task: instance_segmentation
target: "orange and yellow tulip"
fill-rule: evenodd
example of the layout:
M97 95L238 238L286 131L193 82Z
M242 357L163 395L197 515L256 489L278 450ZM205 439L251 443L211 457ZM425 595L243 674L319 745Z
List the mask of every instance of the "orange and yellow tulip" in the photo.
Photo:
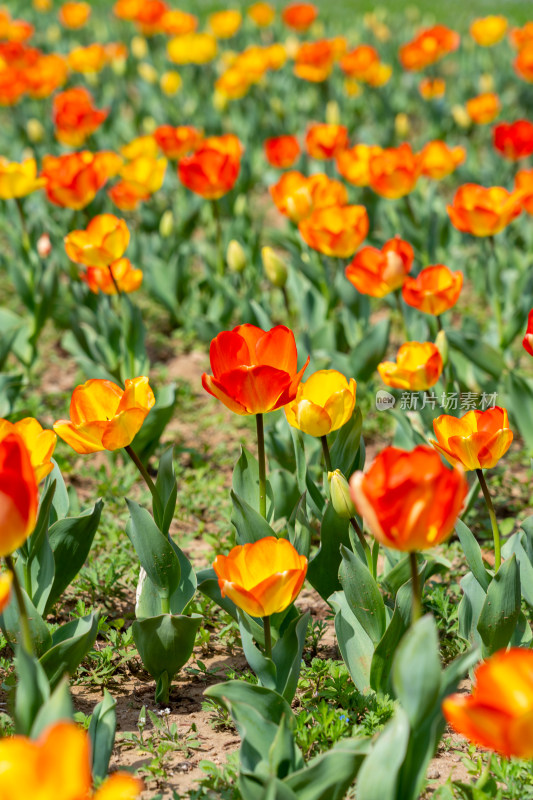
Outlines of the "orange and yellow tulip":
M167 9L161 17L159 22L161 33L173 36L179 36L194 32L198 26L198 18L191 14L178 9Z
M308 178L298 171L289 171L284 173L276 184L270 187L270 193L279 211L296 223L309 216L313 210L335 206L343 206L347 203L348 197L346 187L339 181L332 179L322 173L316 173Z
M533 215L533 169L524 169L518 171L515 176L515 192L518 197L522 207L528 214Z
M124 390L110 380L92 379L77 387L73 392L70 405L70 420L58 420L54 425L54 431L78 453L85 454L106 450L113 451L130 445L143 423L148 413L155 403L155 399L147 378L143 376L126 380Z
M501 108L501 104L498 95L493 92L486 92L470 99L466 103L466 110L473 123L480 124L486 124L491 122L499 115Z
M10 571L6 571L0 574L0 614L3 613L9 604L11 599L11 593L13 578L13 573Z
M175 127L170 125L161 125L154 132L153 137L156 143L167 159L174 160L178 160L200 146L203 138L203 133L198 129L189 125Z
M142 785L140 781L127 773L116 773L107 778L96 793L92 794L91 748L88 734L72 721L64 721L48 726L36 741L20 735L0 739L0 759L2 766L0 777L0 797L12 800L28 800L32 798L43 800L58 798L62 800L136 800L140 795Z
M427 446L418 446L411 451L388 447L379 453L366 473L360 471L353 474L350 480L350 489L352 500L374 537L385 546L397 550L410 552L428 549L445 541L452 532L468 491L468 485L462 469L458 467L450 469L445 466L436 452Z
M444 25L438 24L418 32L413 40L400 47L399 55L403 68L410 71L419 71L435 63L447 54L459 48L460 38L458 34Z
M516 72L520 77L529 82L533 82L533 40L522 48L514 62L514 68Z
M64 238L66 252L70 259L76 263L91 267L105 267L122 257L129 243L130 235L125 221L110 214L101 214L92 219L85 230L74 230Z
M421 174L434 180L440 180L449 175L460 165L466 160L466 149L460 146L454 147L447 146L447 143L441 140L434 140L426 144L420 153Z
M379 62L379 55L376 49L372 46L363 44L358 46L354 49L343 56L340 62L340 67L347 76L358 80L365 81L368 76Z
M523 348L533 357L533 309L531 309L528 316L528 322L526 332L522 341Z
M309 82L318 83L326 80L332 72L334 64L337 58L336 50L332 41L325 39L313 42L306 42L300 45L295 57L294 74L298 77Z
M380 375L385 384L393 388L414 392L427 390L436 384L439 379L443 369L443 362L442 357L436 345L431 342L406 342L398 350L396 362L381 362L377 368Z
M345 273L346 277L360 293L374 297L383 297L402 286L411 267L414 257L413 249L409 243L397 236L383 244L382 250L369 246L362 248L346 268Z
M460 186L455 195L452 204L446 207L452 223L459 231L472 234L479 237L492 236L500 232L515 218L520 215L522 198L519 192L511 193L502 187L485 188L476 184L465 184Z
M174 63L179 64L204 64L213 60L217 53L217 40L210 33L190 33L180 36L176 36L168 42L167 49L168 58Z
M163 183L168 161L164 158L154 158L150 156L139 156L123 166L120 171L121 181L109 190L108 194L120 210L133 210L138 207L139 203L148 200L150 196L160 189Z
M439 316L447 311L457 303L463 284L463 275L460 271L453 272L443 264L429 266L422 270L416 278L407 277L402 287L402 295L405 303L425 313Z
M443 97L446 90L446 84L444 79L440 78L423 78L419 85L419 90L421 97L425 100L430 100Z
M38 509L38 491L34 468L31 463L31 457L22 438L16 433L8 433L0 442L0 556L8 556L24 543L35 527Z
M76 30L82 28L87 22L91 14L91 8L89 4L85 2L65 2L61 7L59 13L59 20L62 25L67 28Z
M291 135L281 135L283 136L273 137L264 141L264 149L266 158L271 165L277 168L284 169L291 167L297 161L300 156L300 147L297 138Z
M227 556L217 555L213 567L217 576L222 597L227 597L233 601L237 607L253 617L268 617L281 612L294 602L302 587L307 572L307 558L299 554L287 539L269 536L252 543L234 547Z
M48 199L56 205L78 210L84 208L92 201L99 190L103 187L107 180L117 174L122 162L121 158L114 153L105 151L93 153L88 151L83 151L76 153L59 156L44 156L41 177L46 179L46 191Z
M181 183L195 193L209 200L217 199L228 193L236 183L240 170L240 152L236 154L234 146L228 139L228 146L221 146L220 142L214 141L215 137L207 138L194 153L181 159L178 168L178 173Z
M498 406L484 410L471 410L459 418L443 414L432 422L437 440L429 440L438 452L452 465L460 464L466 471L493 468L508 450L513 440L513 433L509 427L507 410Z
M24 197L41 188L47 183L45 178L37 178L37 167L35 159L31 158L26 159L20 163L16 162L11 162L0 156L0 199L11 199Z
M390 199L396 199L407 195L414 189L420 175L421 161L419 155L414 154L409 144L405 143L396 148L389 148L381 150L371 156L369 164L369 184L373 191L383 197Z
M318 16L318 10L316 6L310 3L292 3L284 8L281 16L284 24L296 31L303 32L309 28Z
M105 267L88 267L86 271L80 274L81 280L85 282L93 293L101 292L108 295L117 294L118 292L125 293L130 293L139 289L142 283L143 275L142 271L133 267L129 259L125 258L120 258Z
M365 207L361 205L350 205L348 206L330 206L316 209L307 217L299 222L298 226L300 234L308 246L324 255L345 258L352 256L367 236L369 228L369 221L367 212Z
M108 116L108 110L100 110L94 107L90 92L86 88L78 87L59 93L54 97L53 106L53 116L56 137L61 142L70 146L79 146L85 142L86 138L99 128Z
M275 10L268 2L257 2L248 8L247 13L250 18L258 27L268 27L273 21L275 17Z
M490 47L502 40L505 35L508 25L506 17L499 15L490 15L486 17L475 19L470 26L470 34L477 44L484 47Z
M352 416L356 400L356 382L353 378L348 381L343 374L335 370L319 370L311 375L305 382L301 382L297 391L296 398L284 408L288 422L292 426L312 436L321 437L341 428Z
M64 56L52 53L50 54L40 54L36 62L27 68L24 73L24 78L26 85L26 89L30 97L37 99L41 99L49 96L66 82L68 75L68 67L67 62Z
M348 132L346 127L342 125L322 123L319 123L309 126L305 139L305 146L308 153L311 157L320 160L324 160L333 158L340 152L348 147Z
M67 57L68 66L72 71L87 74L95 74L101 71L109 62L109 57L105 47L99 43L94 43L84 47L80 46L71 50Z
M242 15L240 11L233 9L228 9L212 13L209 17L208 22L209 26L214 36L218 39L225 39L233 37L237 33L241 26L242 22Z
M29 454L31 464L34 470L36 480L38 484L54 469L51 460L56 445L57 437L53 431L44 429L36 419L28 417L12 423L5 419L0 419L0 441L10 434L17 434L22 440Z
M512 648L508 651L500 650L476 668L472 694L456 694L448 696L443 702L442 709L444 716L453 729L474 744L496 752L508 758L533 759L533 650L525 648Z
M281 324L267 332L253 325L245 324L228 331L224 331L212 340L210 347L210 362L213 375L202 374L202 384L204 389L231 410L241 415L265 413L281 407L294 400L298 386L309 361L309 357L301 370L297 372L297 351L293 332Z
M381 147L373 145L357 144L353 148L344 150L338 153L336 157L336 163L339 173L350 183L356 186L362 187L370 185L370 163L373 158L382 151Z

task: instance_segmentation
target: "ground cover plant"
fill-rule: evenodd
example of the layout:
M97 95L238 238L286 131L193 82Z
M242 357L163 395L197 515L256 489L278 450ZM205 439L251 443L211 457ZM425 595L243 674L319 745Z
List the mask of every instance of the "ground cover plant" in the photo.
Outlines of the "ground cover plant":
M0 530L0 800L132 800L136 798L258 800L441 800L533 797L533 518L530 473L533 455L533 168L533 23L524 4L451 6L279 3L66 2L13 0L0 8Z

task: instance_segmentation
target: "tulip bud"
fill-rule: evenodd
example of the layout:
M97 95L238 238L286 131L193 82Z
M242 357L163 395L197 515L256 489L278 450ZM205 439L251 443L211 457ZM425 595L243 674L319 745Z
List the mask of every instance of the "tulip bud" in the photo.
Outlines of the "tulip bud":
M403 112L396 114L395 123L395 129L396 133L399 137L404 138L408 135L410 129L410 125L408 116Z
M273 285L279 288L283 288L286 283L288 275L287 267L285 263L275 252L271 247L263 247L261 252L263 265L266 276Z
M33 7L37 12L45 13L51 10L52 6L52 0L33 0Z
M42 124L38 119L34 118L30 118L27 123L26 128L27 135L29 140L33 143L37 143L42 141L44 137L45 133L44 128Z
M283 116L284 112L284 107L282 101L277 97L274 96L270 98L269 104L272 111L279 116Z
M174 219L172 210L167 209L161 217L159 225L159 233L162 238L166 238L170 237L173 231L174 227Z
M233 238L229 243L226 254L226 258L229 269L234 272L239 273L245 269L247 262L246 254L240 243Z
M356 510L350 494L349 484L340 470L338 469L332 472L328 472L328 479L330 490L330 496L332 505L337 515L343 519L349 519L355 516Z
M131 41L131 51L135 58L142 59L146 57L148 50L147 42L145 38L140 36L135 36Z
M137 70L140 77L146 82L152 84L156 83L158 79L158 75L157 71L153 65L148 62L144 61L138 64Z
M346 94L351 97L355 97L361 94L362 91L361 86L358 81L352 78L347 78L344 82L344 89Z
M243 216L246 211L248 207L248 203L247 198L245 194L239 194L236 199L233 207L233 211L235 216Z
M217 111L221 112L225 110L228 104L228 100L227 96L223 93L217 90L215 90L213 94L213 106Z
M153 117L149 116L143 118L141 124L143 133L147 135L151 135L155 131L157 124Z
M115 75L121 77L125 75L126 69L126 59L122 58L114 58L111 62L111 67Z
M40 258L46 258L51 253L52 247L50 238L48 233L43 233L39 238L37 242L37 251Z
M167 71L160 77L160 86L164 94L170 96L176 94L180 89L182 85L182 81L181 77L177 71Z
M483 73L479 79L479 84L480 92L485 93L492 92L494 89L494 80L492 75L488 73Z
M61 29L58 25L52 25L47 28L46 33L46 39L49 44L54 44L58 42L61 38L62 34Z
M296 36L292 35L285 40L285 48L287 55L289 59L294 59L300 47L300 41Z
M451 110L452 116L454 120L459 127L465 128L469 127L471 123L471 119L465 107L457 104L453 106Z
M440 330L437 335L435 342L436 346L440 353L444 366L448 361L448 343L445 331L444 330Z
M332 100L327 103L326 108L326 112L325 117L327 124L340 124L340 111L338 103L334 100Z

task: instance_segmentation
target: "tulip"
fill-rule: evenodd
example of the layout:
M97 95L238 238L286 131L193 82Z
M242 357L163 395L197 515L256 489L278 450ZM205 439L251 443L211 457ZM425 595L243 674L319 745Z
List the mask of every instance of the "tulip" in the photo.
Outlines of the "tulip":
M517 195L524 211L533 216L533 170L523 169L517 172L515 176L515 192Z
M520 77L529 82L533 82L533 40L522 48L514 62L514 68L516 72Z
M380 153L382 148L378 146L371 146L364 144L357 144L353 148L344 150L338 153L336 157L336 164L340 174L350 183L356 186L362 187L370 185L370 163L373 157Z
M335 370L321 370L312 374L305 382L301 382L298 388L295 399L285 407L285 412L290 425L312 436L322 437L342 427L351 417L355 408L356 392L356 383L353 378L349 381L339 372Z
M241 609L253 617L269 618L273 614L282 612L293 603L300 591L306 576L307 566L307 558L299 554L287 539L269 536L252 543L234 547L227 556L218 555L212 565L217 576L222 597L228 597Z
M533 43L533 22L527 22L522 28L512 28L509 33L509 37L512 44L518 51L521 51Z
M155 135L148 134L136 137L125 145L120 148L120 154L128 161L134 161L142 157L156 159L159 154L159 148Z
M446 82L441 78L423 78L419 85L419 90L420 94L424 100L429 100L443 97L446 89Z
M113 177L119 171L122 160L116 153L83 151L60 156L44 156L41 177L46 179L46 191L48 199L56 205L77 210L84 208L90 203L109 178Z
M193 155L182 158L179 163L178 172L181 183L195 193L200 195L206 199L215 200L225 195L232 189L236 182L240 171L240 156L236 156L234 152L225 152L204 142Z
M420 157L414 154L409 144L405 143L396 148L388 148L376 153L371 157L369 165L369 184L373 191L386 198L395 199L405 196L413 190L418 180L421 165Z
M492 750L507 758L533 759L533 650L525 648L512 648L508 651L500 650L477 667L471 694L452 694L443 701L442 710L446 719L453 729L476 745Z
M310 216L300 222L298 228L302 237L309 247L326 255L344 258L351 257L368 234L369 226L368 216L365 207L360 205L353 205L349 206L331 206L313 211Z
M217 53L217 41L210 33L189 33L188 34L177 36L170 40L167 46L168 59L177 64L204 64L214 59Z
M465 470L485 469L494 467L507 451L513 439L513 434L508 425L507 411L499 406L485 410L471 410L460 418L443 415L434 420L433 425L437 439L429 441L452 465L461 464Z
M36 740L20 735L0 739L0 760L2 767L0 774L0 796L14 800L28 800L33 797L42 800L83 800L136 800L140 795L142 785L140 781L127 773L116 773L107 778L96 793L91 793L92 781L91 771L92 765L91 745L88 733L70 720L55 723L44 730Z
M16 162L10 162L3 157L0 157L0 199L11 199L24 197L41 188L46 184L46 178L37 178L37 172L36 161L32 158L26 159L20 163Z
M63 26L70 29L81 29L87 22L91 13L91 8L89 4L85 2L66 2L60 7L59 20Z
M315 20L318 15L318 8L310 3L293 3L285 7L281 16L284 24L296 31L303 32L307 30Z
M174 127L170 125L161 125L154 131L153 138L167 159L178 160L192 151L198 148L203 138L203 133L199 130L192 126L180 126Z
M198 18L192 14L176 9L167 9L160 18L160 24L161 32L167 35L175 36L179 36L194 32L198 25Z
M99 43L94 43L86 47L77 47L70 51L67 58L67 62L70 69L75 72L79 72L85 74L98 74L109 61L108 55L104 46Z
M441 355L436 345L430 342L406 342L399 348L396 362L381 362L377 368L384 383L390 387L414 392L427 390L436 384L439 379L443 369L443 363Z
M24 543L35 527L38 508L38 493L36 476L31 461L31 456L22 438L18 433L10 432L0 440L0 556L8 556Z
M48 257L52 251L52 246L50 238L48 233L43 233L37 241L36 249L38 254L41 259L44 259Z
M351 282L360 293L375 297L383 297L402 286L411 267L414 257L414 253L410 244L397 236L385 243L381 250L368 246L363 248L357 253L352 261L345 269L346 278Z
M409 305L425 313L439 316L454 306L458 300L463 284L463 275L460 271L453 272L444 265L438 264L423 269L416 278L407 277L402 288L402 295L405 302Z
M120 258L104 267L88 267L85 273L80 273L81 280L85 282L93 293L101 292L108 295L121 294L123 293L128 294L138 290L142 284L143 276L142 270L134 268L129 259L125 258Z
M340 62L340 66L343 72L349 77L364 81L379 62L379 55L376 49L369 45L358 45L355 49L344 55Z
M325 81L331 73L337 56L333 44L328 40L325 39L314 42L306 42L300 45L295 57L294 74L301 79L316 83Z
M238 31L242 23L242 14L237 10L230 9L213 13L209 16L208 21L209 27L216 38L221 39L225 39L233 37Z
M279 325L266 332L252 325L245 324L219 334L212 340L210 348L210 361L213 375L202 374L202 385L207 392L217 398L228 408L238 414L244 415L265 413L284 406L295 398L298 386L310 359L308 358L303 368L297 373L297 352L293 333L287 327Z
M521 213L521 198L519 193L511 193L501 187L486 188L475 184L464 184L457 190L452 204L447 206L447 210L453 225L460 231L480 237L495 235L505 228L511 221Z
M56 136L59 141L70 146L80 146L104 121L108 115L108 110L99 110L94 107L90 93L84 88L79 87L67 90L56 95L53 104L53 116Z
M502 40L508 27L508 21L504 16L498 15L491 15L487 17L475 19L470 26L470 34L477 44L484 47L490 47Z
M305 142L306 149L309 155L315 159L322 160L333 158L341 151L348 147L348 132L346 126L323 123L311 125L308 130L306 135Z
M130 237L129 231L125 221L110 214L103 214L93 218L85 230L78 230L70 232L64 239L66 252L70 259L76 263L91 267L106 267L113 262L122 257L128 245Z
M164 16L169 8L163 0L145 0L140 5L135 15L134 20L139 27L144 36L150 36L162 32L162 27Z
M284 169L291 167L300 156L300 147L295 136L288 135L284 135L267 139L264 143L265 156L269 163L274 167Z
M459 48L460 36L455 32L443 25L438 24L428 28L424 29L417 34L413 40L400 47L399 54L400 60L404 69L411 71L421 70L435 63L447 54Z
M466 103L466 110L473 123L480 124L486 124L492 122L499 114L501 107L500 101L497 95L493 92L486 92L470 99Z
M78 453L84 454L107 450L112 451L129 446L140 429L148 413L156 402L147 377L139 377L126 381L125 391L109 380L92 379L77 387L72 394L70 409L70 420L58 420L54 425L54 431Z
M307 178L298 171L288 171L282 175L278 182L270 187L270 193L279 211L296 223L311 215L313 210L335 206L344 206L348 200L346 188L341 182L331 179L323 173L317 173Z
M239 273L245 269L247 264L247 259L246 254L241 244L233 238L228 245L226 253L226 259L229 269L234 272Z
M163 183L168 161L164 158L158 159L141 155L123 166L119 174L123 180L133 191L137 193L140 199L147 199L153 194L160 189Z
M0 614L3 613L9 604L11 599L11 593L13 581L13 573L10 571L4 571L0 576Z
M528 323L527 327L526 332L522 341L523 346L526 351L533 357L533 309L531 309L528 316Z
M330 495L331 503L337 515L343 519L351 520L356 515L356 510L350 494L350 490L348 482L340 470L337 469L332 472L328 472L328 479L330 490Z
M449 147L444 141L436 140L426 144L420 153L421 167L421 174L426 176L434 180L439 180L449 175L460 165L466 160L466 150L462 147Z
M273 21L275 17L275 10L268 2L256 2L247 9L247 14L258 27L268 27Z
M263 266L266 275L270 282L275 286L282 289L285 287L288 277L288 271L287 266L271 247L263 247L261 253Z
M508 159L514 161L530 156L533 152L533 124L527 120L523 119L510 123L501 123L493 128L493 144L495 149Z
M10 434L17 434L23 442L29 454L31 464L38 484L54 469L51 460L56 445L57 437L53 431L43 429L39 422L35 419L28 417L12 423L5 419L0 419L0 442Z

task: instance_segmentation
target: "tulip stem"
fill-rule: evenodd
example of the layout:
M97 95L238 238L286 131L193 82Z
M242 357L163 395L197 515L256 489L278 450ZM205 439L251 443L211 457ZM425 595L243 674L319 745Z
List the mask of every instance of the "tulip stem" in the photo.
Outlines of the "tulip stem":
M142 463L139 457L135 452L130 445L123 447L137 468L150 492L152 496L154 509L156 513L156 517L160 517L162 512L161 505L161 501L155 485L147 470Z
M418 570L417 558L415 550L409 553L412 582L412 611L411 624L413 624L420 618L422 613L421 592L420 580Z
M397 309L399 313L403 329L403 334L407 342L409 339L409 334L406 320L404 311L402 306L400 290L396 290L394 293L396 302Z
M258 454L259 474L259 510L261 515L266 519L266 462L265 451L264 428L263 414L259 412L256 416Z
M22 233L22 242L24 249L29 253L31 246L28 232L27 227L25 214L21 198L15 198L15 202L19 215L21 223Z
M270 617L268 616L263 617L264 633L264 639L265 643L264 648L266 657L270 659L272 658L272 647L271 628Z
M217 268L220 275L224 276L224 263L223 244L222 229L219 204L217 199L213 199L212 204L213 216L215 224L216 234L217 260Z
M494 507L482 469L476 469L476 474L481 487L489 514L493 534L495 563L495 572L497 572L501 565L501 545L500 534Z
M327 435L321 436L321 441L324 458L326 468L328 472L333 472L331 458L327 439Z
M489 285L489 293L492 297L498 332L500 346L502 346L504 337L502 314L500 299L499 274L499 266L494 236L488 236L492 255L492 265L489 264L487 274Z
M361 528L356 518L352 516L349 521L358 538L361 545L365 553L368 568L372 576L376 578L372 553Z
M122 296L122 292L117 282L112 269L112 265L110 263L108 266L108 270L113 284L116 292L119 297Z
M19 609L20 624L22 643L25 650L31 655L33 655L33 648L32 639L25 601L17 574L15 568L12 556L9 555L5 557L6 566L12 574L12 583L17 602Z

